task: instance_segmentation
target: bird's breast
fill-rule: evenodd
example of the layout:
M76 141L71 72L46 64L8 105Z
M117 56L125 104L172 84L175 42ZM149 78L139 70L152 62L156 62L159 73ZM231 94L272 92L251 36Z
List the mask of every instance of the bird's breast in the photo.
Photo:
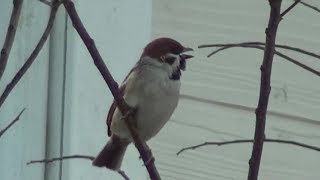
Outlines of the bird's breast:
M139 100L137 115L137 126L143 139L147 140L156 135L165 124L170 118L174 111L177 106L179 98L179 92L180 86L178 83L164 82L158 82L164 84L158 86L156 89L157 85L152 83L146 85L145 89L144 94Z
M137 108L134 120L137 125L137 129L141 138L146 141L158 133L160 130L170 118L178 104L180 87L180 80L172 80L165 74L161 72L151 71L149 69L141 72L132 74L128 79L126 83L127 85L124 97L127 103L132 106ZM126 127L122 127L126 125L119 121L119 115L116 115L116 112L113 119L112 126L112 131L118 135L127 137L129 134Z

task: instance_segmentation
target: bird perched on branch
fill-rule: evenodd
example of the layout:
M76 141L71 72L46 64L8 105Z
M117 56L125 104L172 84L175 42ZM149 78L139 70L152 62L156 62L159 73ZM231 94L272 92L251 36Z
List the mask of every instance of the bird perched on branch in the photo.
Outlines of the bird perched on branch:
M193 50L183 46L178 42L169 38L158 38L147 44L139 60L126 77L120 89L126 103L134 109L133 122L141 140L146 141L156 135L169 119L177 106L179 98L181 70L186 70L186 60L193 57L184 53ZM114 170L119 170L127 147L133 141L121 114L114 101L109 110L107 118L108 132L109 140L93 162L93 166L104 167Z

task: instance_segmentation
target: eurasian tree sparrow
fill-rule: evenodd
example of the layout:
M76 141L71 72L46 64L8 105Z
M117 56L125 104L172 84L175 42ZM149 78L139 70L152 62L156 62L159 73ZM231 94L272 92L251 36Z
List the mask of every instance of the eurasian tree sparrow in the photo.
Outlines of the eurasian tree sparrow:
M181 70L185 70L186 66L186 60L194 56L182 54L182 53L193 50L190 48L186 48L176 41L169 38L160 38L151 42L145 47L140 59L126 77L120 89L127 104L135 109L133 120L140 138L145 142L156 135L169 119L177 106L179 98ZM132 140L131 136L122 117L121 113L117 108L114 101L109 110L107 118L108 132L109 140L103 149L93 161L93 166L104 167L114 170L119 170L127 147Z

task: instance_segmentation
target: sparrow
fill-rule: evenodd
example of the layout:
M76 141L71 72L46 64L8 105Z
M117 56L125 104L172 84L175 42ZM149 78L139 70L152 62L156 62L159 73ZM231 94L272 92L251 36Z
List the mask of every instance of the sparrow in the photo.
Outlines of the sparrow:
M128 74L120 87L120 91L127 104L134 109L133 118L133 122L141 140L146 141L155 136L170 118L177 106L179 100L181 71L186 69L186 60L194 57L183 53L194 50L183 46L174 39L163 37L154 40L146 45L139 60ZM94 166L107 168L116 171L120 170L121 165L127 146L133 141L122 115L114 101L108 111L107 120L107 130L109 138L108 142L92 162Z

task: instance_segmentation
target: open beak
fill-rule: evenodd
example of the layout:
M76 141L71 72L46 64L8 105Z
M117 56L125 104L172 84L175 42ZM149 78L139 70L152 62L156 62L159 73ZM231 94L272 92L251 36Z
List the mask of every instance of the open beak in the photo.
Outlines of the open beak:
M189 59L193 57L192 55L182 54L180 55L181 59L185 60L188 59ZM192 50L194 49L190 48L187 47L183 49L182 53L189 52L190 51L194 51Z
M185 47L182 52L182 53L192 51L194 50L191 48Z
M186 70L186 60L194 57L191 55L184 54L180 54L180 69L184 71ZM183 49L182 53L192 51L194 50L191 48L184 48L184 51Z
M181 54L180 57L180 59L184 60L189 59L194 57L195 56L185 54Z

